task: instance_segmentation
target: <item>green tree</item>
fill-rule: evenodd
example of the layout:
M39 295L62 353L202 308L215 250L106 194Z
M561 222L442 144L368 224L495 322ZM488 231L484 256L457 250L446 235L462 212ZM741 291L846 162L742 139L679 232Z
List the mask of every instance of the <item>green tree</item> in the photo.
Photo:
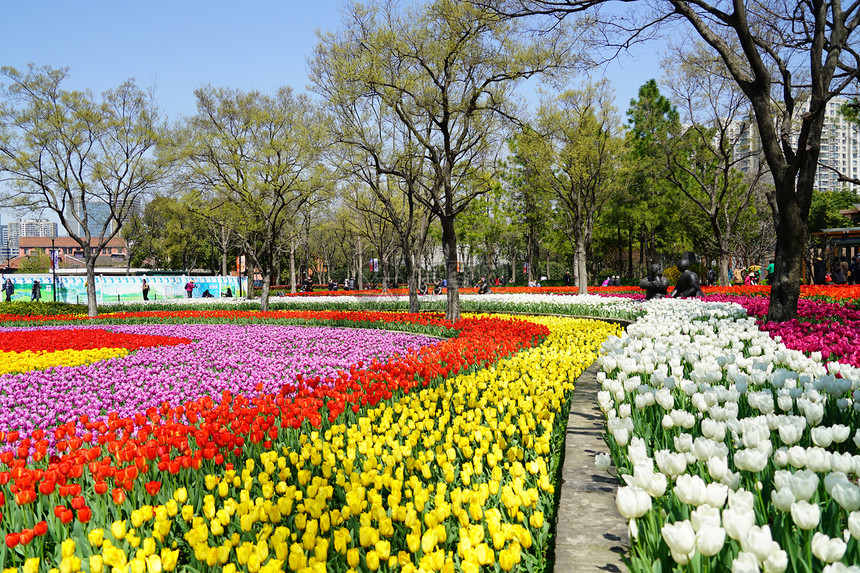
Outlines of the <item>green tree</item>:
M0 181L11 182L11 191L4 201L36 211L47 210L54 213L70 237L80 245L86 267L88 312L91 317L97 314L94 271L97 258L107 243L119 233L121 226L147 191L154 186L163 173L150 154L158 138L158 112L152 94L144 92L131 80L103 93L99 100L91 92L67 91L60 86L69 75L68 69L39 68L31 65L25 73L10 67L0 68L0 75L10 82L0 86ZM96 208L107 215L103 222L96 222L93 212Z
M796 317L802 271L807 247L809 210L819 161L826 106L833 98L847 93L860 78L856 46L860 35L860 2L845 3L840 0L817 0L813 2L753 2L713 0L667 0L663 2L628 2L626 12L600 11L610 0L472 0L476 6L494 8L496 13L509 17L534 16L548 18L545 29L554 29L567 15L577 14L598 32L602 44L615 53L650 35L661 25L680 22L702 39L723 62L731 77L750 104L763 154L774 182L774 218L776 222L776 246L775 273L770 294L768 321L785 321Z
M858 201L857 196L853 191L847 190L840 191L814 191L812 197L809 218L809 226L810 232L818 232L824 229L833 228L851 227L852 223L850 218L838 211L852 208Z
M644 272L646 265L661 258L660 254L670 250L673 255L680 250L679 243L683 242L685 233L677 215L680 211L680 198L667 178L666 143L679 137L681 132L679 113L671 101L661 93L656 81L652 79L641 86L636 100L631 100L627 115L628 120L627 147L629 151L626 158L630 175L626 190L618 199L613 207L629 226L630 236L637 234L640 246L639 274ZM630 239L628 247L628 267L633 273L632 243Z
M23 259L20 264L20 269L21 273L39 274L47 273L50 269L51 265L50 257L42 250Z
M295 96L289 87L280 88L272 95L209 86L196 90L197 114L183 121L160 151L179 166L179 180L199 193L198 201L217 207L228 206L232 215L226 220L242 245L242 249L263 276L261 310L268 310L271 279L278 254L283 252L290 239L289 231L301 209L317 189L315 179L322 143L321 123L316 110L305 95Z
M620 131L620 122L612 101L612 90L605 81L597 84L588 84L581 90L568 90L553 101L544 103L538 111L538 133L532 140L536 146L528 157L539 158L534 168L545 181L544 185L554 193L559 202L565 222L563 229L574 246L574 275L580 294L586 294L588 282L587 255L591 247L596 216L619 191L624 175L621 165L624 149Z
M491 185L474 185L471 178L481 163L485 163L503 139L505 126L518 113L511 92L521 80L568 65L571 60L571 51L557 42L558 36L548 34L525 39L524 27L502 21L484 9L452 0L436 0L425 5L402 8L391 2L349 5L344 12L343 30L336 34L323 34L311 63L315 83L320 83L320 76L330 76L328 80L360 87L360 93L380 100L380 108L390 109L426 158L431 175L430 182L417 198L440 221L448 282L446 318L456 320L460 317L457 265L458 248L455 221L474 198L488 191Z

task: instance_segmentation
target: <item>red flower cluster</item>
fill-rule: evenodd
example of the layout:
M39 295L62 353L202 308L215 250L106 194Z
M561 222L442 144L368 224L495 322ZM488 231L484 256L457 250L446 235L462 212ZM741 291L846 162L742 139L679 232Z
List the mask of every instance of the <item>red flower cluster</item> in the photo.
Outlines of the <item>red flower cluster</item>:
M86 524L93 515L89 505L110 491L114 504L123 504L129 495L134 506L152 502L161 489L160 473L167 472L193 483L199 477L191 474L205 465L208 471L260 448L270 449L274 440L284 437L282 430L308 425L317 428L342 416L351 417L361 409L470 368L487 365L537 343L550 332L546 327L525 321L496 318L463 319L454 326L441 315L346 312L296 312L256 313L230 311L180 312L188 318L219 317L249 318L254 317L365 321L406 322L433 325L459 332L455 337L412 354L366 365L360 362L333 378L301 379L282 388L278 395L262 395L252 398L224 393L219 403L210 397L176 406L167 403L125 419L112 412L105 421L92 422L85 416L60 426L54 432L58 454L45 458L48 446L44 431L38 430L22 439L18 432L0 433L0 445L17 446L17 456L11 449L0 454L0 487L8 484L18 506L31 505L43 496L34 507L52 507L61 525L74 519ZM5 542L21 542L23 531ZM175 318L178 313L156 313L166 318ZM27 512L37 519L37 509ZM37 454L30 457L31 445Z
M157 346L172 346L190 343L188 339L176 337L119 333L111 332L101 329L82 329L76 330L61 329L57 330L37 330L27 331L25 335L14 331L0 332L0 351L7 352L22 352L28 350L34 352L64 350L84 350L104 348L124 348L129 350Z

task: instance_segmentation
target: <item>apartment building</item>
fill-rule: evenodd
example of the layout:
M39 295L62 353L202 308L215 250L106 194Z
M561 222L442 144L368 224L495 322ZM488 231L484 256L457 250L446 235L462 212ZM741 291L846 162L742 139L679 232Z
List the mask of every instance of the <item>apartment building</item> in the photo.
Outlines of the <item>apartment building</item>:
M847 101L842 98L835 98L827 104L821 142L820 165L815 176L815 189L822 191L832 191L848 188L860 194L860 186L838 181L839 173L846 176L860 179L860 126L847 122L840 113L840 108ZM736 168L745 173L753 172L764 159L761 153L761 144L754 122L752 118L748 120L733 122L730 131L731 137L736 141L735 156L737 161ZM808 109L808 104L801 104L799 114Z
M4 225L5 231L3 238L3 251L6 258L14 257L18 256L19 248L19 239L27 237L56 237L58 233L58 224L44 219L27 219L29 220L12 221Z

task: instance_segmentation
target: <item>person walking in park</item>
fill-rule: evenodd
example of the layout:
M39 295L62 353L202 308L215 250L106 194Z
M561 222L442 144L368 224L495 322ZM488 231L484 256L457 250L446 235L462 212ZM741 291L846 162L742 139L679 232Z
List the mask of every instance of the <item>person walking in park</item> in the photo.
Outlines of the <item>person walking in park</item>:
M5 294L5 302L11 302L11 298L14 293L14 286L11 279L7 278L4 283L2 289Z
M195 285L193 280L194 279L190 280L186 283L185 288L187 295L186 299L187 298L192 298Z
M144 301L148 301L148 293L150 289L150 287L146 279L143 279L142 282L141 287L143 299Z
M35 280L32 288L31 295L31 302L35 301L36 302L40 301L41 295L41 286L39 281Z

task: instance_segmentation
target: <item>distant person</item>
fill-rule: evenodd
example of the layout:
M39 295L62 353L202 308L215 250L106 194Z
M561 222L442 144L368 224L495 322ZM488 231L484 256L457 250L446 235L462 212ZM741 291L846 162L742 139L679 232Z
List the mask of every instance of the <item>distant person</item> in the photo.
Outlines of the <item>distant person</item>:
M11 279L7 278L3 285L3 291L5 294L5 302L11 302L11 299L14 293L14 286Z
M602 282L601 286L610 286L610 285L612 278L611 276L607 276L605 280Z
M208 289L206 289L201 296L203 297L201 298L214 298L213 296Z
M39 280L35 280L32 288L31 295L31 302L36 301L36 302L40 301L41 295L41 286Z
M826 282L826 264L821 257L816 257L816 258L813 264L813 280L814 284L819 285L824 285Z
M743 284L744 280L742 273L742 268L735 268L732 275L733 284L738 285Z
M193 291L195 287L195 284L193 280L189 280L184 287L187 295L186 298L190 298L189 299L193 297Z
M772 284L773 278L772 280L771 276L775 271L775 264L774 260L770 260L769 263L766 268L766 278L767 284Z
M231 287L228 286L224 294L224 297L231 298L233 297L233 293L232 292Z
M564 285L566 286L570 286L571 282L571 276L569 271L566 271L564 277Z
M849 279L851 284L860 284L860 254L854 257L850 266L850 275Z
M141 285L142 294L143 298L144 301L148 301L148 294L150 289L150 285L148 283L146 279L143 279Z
M716 271L712 268L708 270L707 276L707 280L708 286L713 286L716 284L717 280L717 276Z

